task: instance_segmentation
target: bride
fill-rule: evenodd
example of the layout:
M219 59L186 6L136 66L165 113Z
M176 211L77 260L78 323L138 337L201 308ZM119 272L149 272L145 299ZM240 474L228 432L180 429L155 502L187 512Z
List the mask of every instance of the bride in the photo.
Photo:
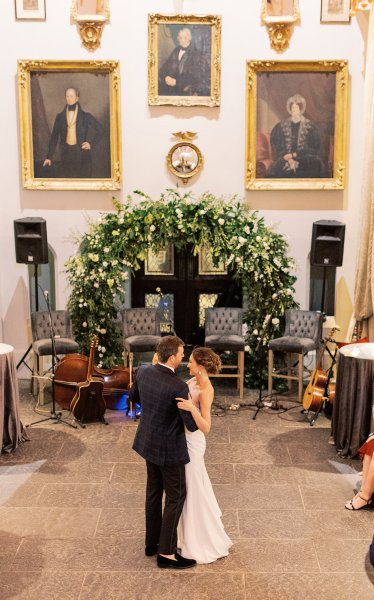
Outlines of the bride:
M187 493L183 510L178 527L178 545L181 549L181 554L186 557L193 558L200 564L210 563L222 557L227 556L232 542L225 532L221 519L222 514L219 507L205 466L204 457L206 445L205 434L209 433L211 426L211 408L214 396L214 390L209 378L209 373L218 373L221 367L220 358L210 348L200 347L193 350L188 365L192 378L187 382L189 389L189 400L178 398L178 407L191 413L199 429L192 433L186 430L186 438L190 462L185 467Z

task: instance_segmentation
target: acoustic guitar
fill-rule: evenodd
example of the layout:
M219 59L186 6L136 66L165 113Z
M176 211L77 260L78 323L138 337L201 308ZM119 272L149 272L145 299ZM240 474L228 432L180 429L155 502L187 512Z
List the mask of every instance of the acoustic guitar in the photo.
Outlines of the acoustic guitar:
M331 330L325 340L317 360L316 366L311 375L310 380L303 397L303 409L317 412L324 400L324 395L327 379L327 374L326 370L321 369L323 356L328 343L338 328L334 326Z
M93 376L94 364L94 356L96 347L98 343L98 338L94 335L91 340L89 357L86 381L76 384L76 391L70 405L70 409L76 419L82 423L85 421L101 421L105 423L104 415L106 410L106 406L103 394L104 383L102 379Z

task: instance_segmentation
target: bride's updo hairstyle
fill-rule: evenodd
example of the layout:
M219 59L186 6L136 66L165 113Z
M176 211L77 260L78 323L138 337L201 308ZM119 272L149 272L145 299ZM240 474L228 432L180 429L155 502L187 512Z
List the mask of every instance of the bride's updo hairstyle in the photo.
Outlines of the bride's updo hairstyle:
M212 349L205 347L198 347L193 350L192 355L195 360L197 364L204 367L208 373L212 374L216 374L220 371L222 366L221 361L219 357Z

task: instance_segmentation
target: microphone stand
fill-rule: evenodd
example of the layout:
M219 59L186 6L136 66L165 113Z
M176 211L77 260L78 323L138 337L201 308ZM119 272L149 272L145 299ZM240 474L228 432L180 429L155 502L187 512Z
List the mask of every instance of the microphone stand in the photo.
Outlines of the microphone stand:
M52 373L52 408L50 414L50 416L36 421L25 426L28 427L43 422L50 420L56 422L63 423L77 430L77 425L70 423L62 418L62 412L56 412L54 378L55 374L56 360L57 355L56 351L55 336L53 326L52 317L48 294L47 290L43 291L46 302L48 313L50 331L51 347L52 365L51 369Z
M269 323L271 319L271 314L269 317L266 321L266 316L264 322L261 336L258 341L255 351L258 356L259 354L259 395L254 405L251 405L256 407L256 411L251 420L256 420L259 411L265 406L262 400L263 376L264 358L264 354L263 339Z

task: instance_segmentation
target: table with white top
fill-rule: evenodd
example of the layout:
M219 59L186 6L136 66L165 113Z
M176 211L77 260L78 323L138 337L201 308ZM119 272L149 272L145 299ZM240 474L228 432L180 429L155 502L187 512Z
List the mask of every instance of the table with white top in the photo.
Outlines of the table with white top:
M17 381L15 364L14 359L14 349L11 345L0 343L0 434L2 443L1 452L11 452L17 448L20 443L28 439L20 419L18 381Z
M372 413L374 398L374 343L357 343L344 346L338 351L338 362L335 400L333 409L332 426L333 436L337 452L344 457L352 457L356 455L358 449L366 439L371 430Z

